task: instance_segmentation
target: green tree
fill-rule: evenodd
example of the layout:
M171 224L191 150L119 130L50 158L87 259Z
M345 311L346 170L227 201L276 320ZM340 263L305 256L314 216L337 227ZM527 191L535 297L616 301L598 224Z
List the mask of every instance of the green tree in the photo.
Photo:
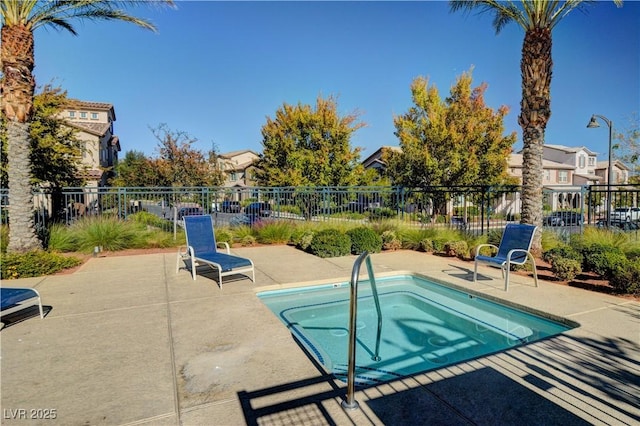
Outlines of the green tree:
M640 121L638 113L635 113L629 120L629 125L620 132L615 133L614 138L616 141L612 148L614 149L617 157L628 166L631 168L631 175L629 179L630 183L640 183Z
M448 186L480 184L490 185L506 183L507 179L507 160L516 139L515 133L504 137L504 118L509 110L504 105L495 111L484 103L485 84L472 88L472 71L461 74L453 87L449 97L442 100L436 87L421 77L414 80L411 86L413 105L407 113L393 118L402 151L385 150L383 156L388 166L387 173L393 182L407 187Z
M134 187L157 186L162 186L157 168L152 159L146 157L144 152L132 150L126 152L124 157L118 161L116 168L116 176L110 182L111 186L124 187Z
M49 1L43 0L0 0L0 58L2 69L2 78L0 82L0 110L6 126L7 146L10 230L8 252L22 252L41 248L41 244L36 235L32 213L33 203L31 187L32 164L30 160L30 139L29 125L33 118L35 81L33 70L35 65L34 50L34 32L37 28L44 27L68 31L73 34L77 34L72 24L73 20L112 20L129 22L154 31L154 26L145 20L134 17L125 13L122 7L142 3L134 1L87 0ZM144 3L162 3L173 5L173 0L157 0Z
M60 88L45 86L42 92L34 97L34 107L32 121L30 127L32 175L34 183L44 183L50 187L61 188L67 186L80 186L85 183L82 178L83 167L81 163L83 146L76 136L77 131L66 123L60 115L68 101L67 93Z
M158 173L157 182L158 186L173 186L177 187L186 186L220 186L224 181L224 175L217 165L217 156L213 148L207 155L191 146L198 141L182 131L172 131L165 123L151 130L158 141L159 158L151 160L152 166Z
M566 15L575 9L582 9L589 0L556 1L540 0L503 1L497 0L450 0L449 4L452 11L462 10L468 12L475 10L492 13L494 17L493 26L498 34L509 22L514 22L523 28L525 32L520 65L521 69L522 85L521 112L518 121L523 133L522 222L542 226L543 212L542 157L546 126L551 114L550 102L551 98L550 87L552 72L552 30ZM541 252L541 232L537 232L532 249ZM622 5L622 0L613 0L618 5Z
M267 123L262 127L263 151L256 165L256 179L259 184L265 186L346 186L360 184L365 173L359 163L360 148L351 149L350 138L354 132L366 124L358 121L358 114L354 113L343 116L338 115L336 98L330 97L326 99L318 96L315 106L299 104L295 106L284 103L276 112L275 118L267 117Z

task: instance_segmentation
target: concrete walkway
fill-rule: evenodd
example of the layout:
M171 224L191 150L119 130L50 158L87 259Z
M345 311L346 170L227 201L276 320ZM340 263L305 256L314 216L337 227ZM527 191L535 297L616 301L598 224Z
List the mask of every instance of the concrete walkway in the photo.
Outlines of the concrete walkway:
M481 266L482 281L471 283L471 263L410 251L385 252L371 256L376 273L391 271L414 271L575 321L582 326L550 339L374 387L359 389L355 394L361 410L345 411L340 406L347 385L326 374L303 352L288 331L255 295L257 290L294 283L322 280L348 281L355 256L321 259L286 246L233 249L236 254L251 258L256 266L256 285L247 279L229 280L221 290L209 274L199 275L195 282L185 270L175 274L175 253L93 258L75 273L3 282L4 287L35 287L41 294L47 315L43 320L36 316L10 324L0 331L2 425L258 425L411 425L422 424L533 425L640 424L640 304L629 300L541 281L539 289L533 286L533 278L513 275L510 290L505 293L499 270Z

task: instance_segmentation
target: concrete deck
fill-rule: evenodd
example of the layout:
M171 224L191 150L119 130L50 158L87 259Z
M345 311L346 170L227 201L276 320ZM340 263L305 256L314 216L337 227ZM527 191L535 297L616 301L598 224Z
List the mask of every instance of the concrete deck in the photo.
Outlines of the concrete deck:
M482 279L476 284L471 283L471 263L410 251L388 252L372 255L375 273L404 270L414 271L579 322L581 326L557 337L375 387L356 389L360 410L344 411L340 405L347 386L324 373L301 349L280 321L256 298L256 291L270 286L324 279L348 280L356 256L321 259L286 246L233 249L236 254L252 258L256 266L256 285L247 279L226 282L221 290L208 273L193 281L186 271L175 274L175 253L134 256L112 256L92 259L75 273L2 282L7 287L34 287L40 292L47 315L41 320L37 315L7 326L0 331L2 425L48 424L75 425L365 425L466 424L489 425L615 425L640 423L640 302L541 281L535 289L532 278L513 275L509 292L504 292L499 270L481 266Z

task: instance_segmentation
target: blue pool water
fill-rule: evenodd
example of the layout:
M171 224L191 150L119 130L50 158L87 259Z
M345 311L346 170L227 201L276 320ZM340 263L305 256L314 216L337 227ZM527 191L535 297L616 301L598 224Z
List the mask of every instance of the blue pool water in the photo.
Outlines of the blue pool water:
M497 303L470 293L453 289L414 275L402 275L376 279L383 320L380 341L377 342L378 319L369 281L360 281L358 289L356 360L356 382L362 384L378 383L460 362L552 336L577 326L577 324L559 319L555 320ZM327 285L261 292L257 295L278 317L313 356L339 379L346 380L347 368L349 307L350 287L348 282ZM375 351L378 344L380 361L375 360Z

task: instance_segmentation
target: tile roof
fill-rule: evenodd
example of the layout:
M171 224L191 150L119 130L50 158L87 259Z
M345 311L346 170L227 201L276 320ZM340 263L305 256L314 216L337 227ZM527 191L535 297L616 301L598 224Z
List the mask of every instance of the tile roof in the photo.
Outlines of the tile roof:
M68 124L79 129L98 136L104 136L110 128L110 123L83 122L79 121L73 121L67 120Z

